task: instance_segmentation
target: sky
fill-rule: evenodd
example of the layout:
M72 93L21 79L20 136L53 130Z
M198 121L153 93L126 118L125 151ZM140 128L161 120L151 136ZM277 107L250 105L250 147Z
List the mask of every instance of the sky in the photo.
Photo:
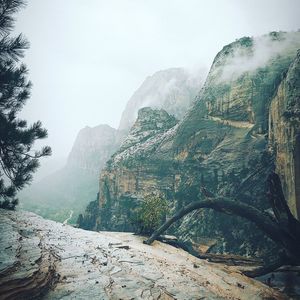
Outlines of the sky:
M117 128L122 113L128 100L146 77L158 71L172 67L182 67L193 69L205 66L209 68L215 55L227 44L242 36L255 36L278 30L288 31L300 29L300 0L147 0L29 0L28 6L17 14L16 33L21 32L27 37L31 45L24 59L29 69L29 76L33 84L32 95L22 112L22 116L31 122L40 120L48 130L49 136L43 143L51 146L53 150L53 159L67 157L78 132L83 127L104 124Z

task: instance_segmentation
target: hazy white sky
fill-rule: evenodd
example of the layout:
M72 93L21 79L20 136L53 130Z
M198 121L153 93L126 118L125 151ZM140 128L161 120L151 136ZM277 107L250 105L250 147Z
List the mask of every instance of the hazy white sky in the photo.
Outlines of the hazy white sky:
M31 43L31 48L27 52L25 60L30 70L30 78L33 83L32 97L24 109L23 116L32 121L41 120L50 133L46 143L53 147L54 157L67 155L79 130L86 125L93 126L104 123L117 127L122 112L129 98L147 76L157 71L171 67L184 67L193 68L204 65L209 67L216 53L225 45L243 36L254 36L277 30L297 30L300 26L300 0L138 0L29 0L28 6L18 14L18 18L16 31L24 33Z

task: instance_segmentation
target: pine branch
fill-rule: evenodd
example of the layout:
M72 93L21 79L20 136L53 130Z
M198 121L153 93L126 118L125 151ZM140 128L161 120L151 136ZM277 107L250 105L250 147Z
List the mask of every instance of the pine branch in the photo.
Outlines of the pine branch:
M29 44L28 40L21 34L20 33L17 37L13 38L9 37L8 35L3 37L0 41L0 59L4 61L10 60L11 59L17 62L20 58L24 57L24 50L28 49L30 45Z
M14 209L18 202L15 196L17 191L21 189L33 179L32 175L39 166L39 158L46 156L51 155L51 148L47 146L38 151L32 152L31 148L36 140L47 137L47 130L43 128L39 120L28 127L26 120L17 119L17 114L23 107L30 95L31 83L27 80L28 71L25 65L17 63L24 55L24 50L29 49L29 42L20 34L16 37L11 37L10 34L13 28L15 20L13 15L26 4L24 0L0 0L0 207L10 209Z
M26 1L22 0L0 0L0 36L6 35L10 33L14 26L15 20L13 16L12 15L19 11L22 8L26 5Z

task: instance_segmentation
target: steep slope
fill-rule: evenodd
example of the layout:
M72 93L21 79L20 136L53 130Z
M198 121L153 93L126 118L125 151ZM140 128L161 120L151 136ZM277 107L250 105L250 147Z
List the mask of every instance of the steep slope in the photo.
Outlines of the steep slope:
M69 156L66 166L60 170L48 176L39 182L34 184L20 193L21 203L23 208L33 211L45 217L59 221L63 221L71 215L73 217L70 222L75 222L80 211L94 198L98 190L98 182L97 175L104 166L106 162L109 158L119 147L123 137L123 133L107 125L100 125L93 128L85 127L79 132Z
M166 107L167 111L175 114L178 118L182 118L202 85L204 70L192 73L180 68L174 68L157 72L152 76L148 77L141 86L130 99L120 121L120 128L117 130L107 125L100 125L93 128L86 127L80 131L69 155L67 163L65 167L34 184L20 193L22 207L28 210L38 213L45 217L62 222L70 216L70 221L74 223L77 219L79 212L84 210L87 204L93 199L95 199L98 191L98 174L112 154L118 149L122 141L128 132L136 117L138 109L146 106L161 107Z
M142 243L142 237L135 236L127 233L90 232L44 219L34 214L26 212L12 212L0 210L0 228L1 232L0 241L0 299L126 299L258 299L288 299L283 294L257 281L244 276L234 267L213 264L194 257L184 251L159 242L150 247Z
M139 109L144 107L161 108L165 110L170 114L174 115L178 119L182 119L184 115L192 103L196 95L199 91L204 81L206 74L206 70L202 69L193 72L180 68L171 68L157 72L151 76L147 77L139 88L129 100L123 113L120 122L119 129L124 130L129 130L136 120Z
M276 94L271 103L269 115L269 142L272 150L276 158L276 172L281 176L281 180L283 184L284 193L293 214L299 218L300 218L300 51L299 49L296 59L290 67L286 76L279 86Z
M147 193L152 192L162 195L168 200L173 211L185 204L202 197L201 187L213 193L222 195L257 206L262 209L269 209L269 204L266 197L266 186L265 181L269 172L279 165L279 156L274 156L269 147L276 147L272 139L268 140L270 106L280 83L284 79L287 72L294 78L298 76L296 71L288 70L295 57L300 44L300 32L285 33L281 32L273 32L265 36L254 38L242 38L224 47L217 55L212 66L205 84L193 106L181 122L163 134L159 133L147 140L142 140L131 147L115 154L100 175L100 192L99 201L92 203L93 211L87 210L88 222L82 219L82 226L110 230L132 230L130 214ZM226 216L210 211L201 211L188 216L172 230L183 239L200 243L206 237L214 241L214 251L224 252L229 251L245 254L258 254L266 248L266 238L249 223L235 217ZM294 94L290 97L282 97L285 104L288 98L298 103L297 91L299 87L295 78L291 83L290 89ZM298 132L300 123L295 122L294 112L286 115L288 124L295 124L293 128ZM295 189L293 179L287 184L287 176L283 175L283 184ZM288 191L285 193L289 203L293 202ZM287 156L295 155L290 146ZM270 243L267 247L270 252L274 246ZM276 139L280 143L284 144L284 139ZM296 141L294 132L291 141ZM293 106L296 111L298 106Z
M101 170L107 160L111 155L119 146L124 136L122 132L117 130L113 128L108 125L100 125L92 128L88 127L84 128L79 132L68 158L67 166L71 168L77 168L88 171L96 175L99 174L99 169Z
M105 169L101 172L100 187L100 194L101 212L99 212L99 204L98 200L90 203L85 212L84 217L80 216L79 223L82 228L91 229L95 229L99 228L108 230L112 228L117 231L132 230L130 223L130 219L132 211L128 208L137 206L145 194L149 194L158 190L161 185L170 190L173 188L173 174L163 167L166 165L161 157L162 153L159 149L160 143L166 145L168 140L172 140L175 130L177 121L174 117L169 115L165 110L161 110L148 108L143 108L138 113L138 118L120 148L111 158L107 163ZM167 158L169 149L165 146L165 158ZM151 157L155 154L155 158ZM166 175L170 173L170 177Z

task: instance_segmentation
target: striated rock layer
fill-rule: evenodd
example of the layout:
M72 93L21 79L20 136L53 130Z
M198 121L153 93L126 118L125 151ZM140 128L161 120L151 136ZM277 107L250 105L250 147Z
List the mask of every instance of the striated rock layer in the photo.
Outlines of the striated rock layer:
M272 101L270 108L269 119L269 142L276 156L276 171L281 177L283 184L284 193L293 214L299 218L300 218L300 51L299 49L296 59L290 67L286 76L279 86L276 95Z
M30 226L30 219L26 218L22 221L22 225L18 224L16 213L10 213L0 210L0 229L1 233L0 240L0 299L33 299L39 297L44 294L45 290L51 287L55 280L55 265L57 258L48 247L36 228Z
M204 86L193 105L182 121L172 127L162 125L162 130L150 132L139 116L129 135L125 146L115 153L107 164L100 177L99 201L91 203L81 221L81 226L92 229L119 230L132 230L131 214L147 194L156 193L168 199L171 212L190 202L203 198L200 190L204 188L214 194L222 195L251 204L265 211L270 207L266 195L266 177L275 168L281 175L287 200L297 217L296 201L298 176L299 121L298 117L299 97L299 62L296 56L300 43L300 32L273 32L265 36L254 38L242 38L224 47L216 56ZM170 230L185 240L190 240L197 243L205 237L216 240L213 251L222 252L233 252L249 255L258 255L275 248L253 225L239 218L226 216L219 213L207 210L193 213ZM143 123L138 133L133 128ZM148 110L149 120L155 112ZM146 137L142 138L144 129Z
M97 232L86 231L44 219L32 213L22 211L14 212L0 210L1 241L0 246L0 299L112 299L246 299L286 299L285 296L259 282L241 275L235 268L211 263L198 259L179 249L157 242L152 246L143 245L141 237L135 236L129 233Z

